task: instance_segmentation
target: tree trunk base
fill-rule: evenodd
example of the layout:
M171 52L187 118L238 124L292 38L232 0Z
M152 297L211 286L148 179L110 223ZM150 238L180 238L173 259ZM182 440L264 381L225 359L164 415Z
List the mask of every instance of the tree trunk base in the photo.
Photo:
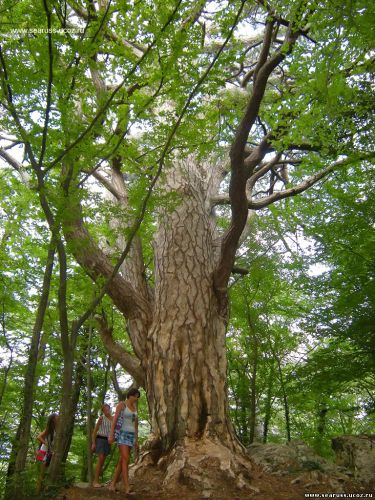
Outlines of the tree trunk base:
M251 475L252 465L249 459L243 454L240 445L236 452L222 444L206 438L196 440L186 439L183 444L175 446L170 452L157 455L154 450L146 451L131 468L131 474L135 481L139 478L149 478L158 476L159 487L164 493L180 491L183 498L187 488L191 495L198 492L201 498L220 498L224 492L230 491L234 494L253 493L255 489L251 485Z

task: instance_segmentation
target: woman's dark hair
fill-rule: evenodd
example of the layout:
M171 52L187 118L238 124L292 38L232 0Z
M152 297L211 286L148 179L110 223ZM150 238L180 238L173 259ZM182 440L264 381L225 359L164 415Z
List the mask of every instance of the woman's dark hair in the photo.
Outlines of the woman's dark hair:
M133 388L129 389L129 390L126 395L126 399L127 399L131 396L136 396L136 394L139 398L140 396L140 391L136 388Z
M46 431L46 437L50 436L52 439L56 428L56 420L58 416L58 414L54 413L50 415L49 416L47 420Z

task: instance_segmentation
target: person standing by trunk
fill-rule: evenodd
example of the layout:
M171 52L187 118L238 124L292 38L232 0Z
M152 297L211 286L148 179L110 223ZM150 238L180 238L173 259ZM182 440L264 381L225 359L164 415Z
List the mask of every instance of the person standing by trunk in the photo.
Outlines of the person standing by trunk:
M129 464L130 452L133 447L137 453L138 447L138 426L137 403L140 396L140 390L133 388L128 391L125 402L120 402L116 407L116 411L112 423L109 439L109 443L115 442L115 429L116 431L116 438L120 453L121 473L123 479L124 487L126 493L130 493L129 484L129 476L128 472ZM116 471L114 477L108 489L115 490L116 486Z
M102 414L97 421L92 436L92 451L96 453L97 457L97 462L95 471L95 475L93 483L93 488L99 488L103 485L100 484L100 477L105 460L110 451L111 447L108 441L108 439L111 429L113 417L111 411L111 407L107 404L103 404L101 410L102 410Z
M43 483L47 468L49 465L52 458L53 450L53 442L55 437L58 420L58 414L54 413L48 416L47 422L46 429L37 436L37 440L41 443L41 449L44 453L42 457L36 457L41 462L40 466L40 470L39 477L37 483L37 492L38 496L42 491Z

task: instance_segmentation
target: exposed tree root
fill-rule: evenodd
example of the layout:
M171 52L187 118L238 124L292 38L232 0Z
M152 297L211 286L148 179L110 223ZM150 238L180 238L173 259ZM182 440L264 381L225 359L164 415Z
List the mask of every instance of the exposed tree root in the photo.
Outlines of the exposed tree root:
M147 477L151 468L160 475L162 488L164 492L173 491L186 487L191 491L199 492L201 498L217 497L217 492L227 490L229 485L236 493L245 492L251 493L255 489L251 485L251 472L252 466L250 460L243 455L240 448L238 454L233 453L229 448L218 442L205 438L197 440L186 439L183 444L177 445L167 454L163 454L156 460L151 450L141 456L137 464L132 467L132 474L134 478Z

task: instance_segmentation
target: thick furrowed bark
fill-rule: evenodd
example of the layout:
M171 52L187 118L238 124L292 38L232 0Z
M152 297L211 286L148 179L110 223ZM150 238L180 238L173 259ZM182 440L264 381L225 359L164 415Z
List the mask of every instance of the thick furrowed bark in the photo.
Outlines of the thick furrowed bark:
M155 238L155 305L153 322L147 339L147 359L153 361L145 366L147 390L152 418L153 429L157 437L161 439L162 449L168 449L186 437L198 437L208 435L224 437L228 435L228 424L226 414L226 377L225 322L219 317L216 299L213 289L213 273L215 260L213 240L215 236L210 215L210 205L207 201L207 186L200 176L189 163L179 178L175 175L169 181L171 188L184 195L183 200L172 213L166 211L161 216L159 230Z

